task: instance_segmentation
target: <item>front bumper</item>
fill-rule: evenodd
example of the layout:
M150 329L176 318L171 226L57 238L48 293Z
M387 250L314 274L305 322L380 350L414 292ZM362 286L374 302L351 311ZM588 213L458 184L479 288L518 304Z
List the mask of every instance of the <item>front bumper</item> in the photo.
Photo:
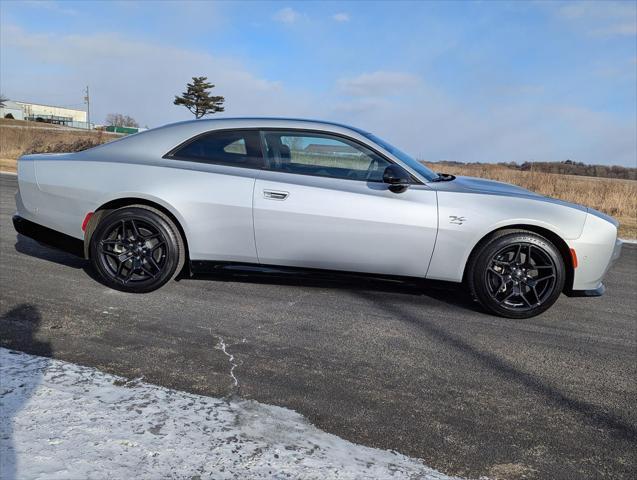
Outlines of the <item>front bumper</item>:
M600 280L598 287L590 289L572 290L566 291L565 294L570 297L593 297L602 296L605 292L606 288ZM604 276L607 272L617 261L620 257L623 243L620 239L616 239L615 244L610 259L602 276Z
M81 240L43 226L22 217L18 215L14 215L12 219L15 230L20 234L30 238L44 245L52 247L72 254L80 257L84 257L84 242Z
M606 289L605 285L602 283L599 287L595 289L585 290L571 290L565 292L566 296L571 297L597 297L601 296L605 293Z

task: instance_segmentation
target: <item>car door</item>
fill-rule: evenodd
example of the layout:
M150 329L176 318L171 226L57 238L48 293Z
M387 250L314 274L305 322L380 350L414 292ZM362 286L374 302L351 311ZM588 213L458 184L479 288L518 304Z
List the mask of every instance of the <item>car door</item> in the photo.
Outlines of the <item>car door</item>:
M177 206L188 228L189 252L191 260L229 261L258 263L254 238L252 207L254 185L257 174L264 165L259 130L246 129L211 131L192 138L169 153L166 158L179 162L179 168L173 168L167 183L164 176L163 185L160 197Z
M402 193L392 193L382 181L383 170L391 161L352 139L334 135L293 130L283 131L262 131L266 167L258 176L255 185L253 207L255 234L259 263L268 264L397 275L425 276L434 246L437 226L437 205L435 192L424 185L415 184Z

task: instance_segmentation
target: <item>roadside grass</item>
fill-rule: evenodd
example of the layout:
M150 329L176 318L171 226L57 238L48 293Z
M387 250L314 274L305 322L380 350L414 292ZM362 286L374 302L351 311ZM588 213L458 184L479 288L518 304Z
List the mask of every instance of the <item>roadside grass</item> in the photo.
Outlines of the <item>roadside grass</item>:
M43 123L14 120L0 119L0 166L3 171L15 172L17 158L26 153L36 151L47 152L56 151L56 146L92 143L96 145L122 137L121 135L98 131L90 131L78 129L71 129Z
M637 181L568 175L529 171L522 171L510 169L504 166L487 164L471 165L462 165L424 162L428 167L437 172L485 178L517 185L540 194L583 205L593 208L616 218L620 223L619 233L621 238L637 239Z

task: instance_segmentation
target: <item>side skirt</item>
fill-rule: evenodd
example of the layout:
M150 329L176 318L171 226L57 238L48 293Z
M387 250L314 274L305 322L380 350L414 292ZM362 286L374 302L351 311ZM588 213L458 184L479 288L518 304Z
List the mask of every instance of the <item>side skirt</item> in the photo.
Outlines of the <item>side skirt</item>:
M359 281L370 280L379 280L400 283L413 283L423 281L425 278L400 276L332 270L257 264L237 262L222 262L212 261L190 260L190 270L192 275L239 274L266 275L284 276L308 278L316 280L326 280L330 281L339 280L346 281L355 279Z

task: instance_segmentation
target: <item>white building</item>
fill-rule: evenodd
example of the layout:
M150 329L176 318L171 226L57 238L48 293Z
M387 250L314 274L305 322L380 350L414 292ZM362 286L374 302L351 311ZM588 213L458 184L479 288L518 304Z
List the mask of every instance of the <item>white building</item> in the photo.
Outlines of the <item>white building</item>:
M5 106L0 108L0 117L5 118L13 118L19 120L35 121L58 124L81 128L87 128L87 111L47 105L16 101L5 101Z

